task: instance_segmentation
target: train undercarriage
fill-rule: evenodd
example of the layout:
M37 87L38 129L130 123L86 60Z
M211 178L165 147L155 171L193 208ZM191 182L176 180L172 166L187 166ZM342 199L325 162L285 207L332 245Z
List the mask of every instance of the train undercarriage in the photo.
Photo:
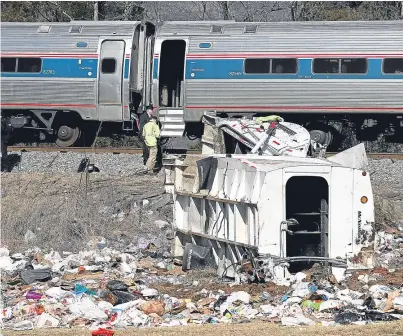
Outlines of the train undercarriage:
M55 111L31 110L29 111L22 111L2 112L2 123L9 125L11 132L9 139L9 143L54 143L59 147L82 146L91 146L96 136L102 130L108 136L115 134L125 134L132 135L135 128L135 121L115 122L98 121L94 120L88 121L84 121L75 111Z
M127 122L112 122L84 121L75 111L45 111L41 110L19 111L2 111L2 124L9 125L12 131L9 137L9 143L54 142L60 147L77 146L91 146L96 134L102 134L107 137L116 134L132 136L136 136L138 131L135 120ZM286 121L301 125L309 131L312 139L319 143L326 145L330 151L337 151L351 146L358 142L366 141L373 143L380 141L388 143L403 143L403 116L390 114L352 115L339 115L333 114L323 115L313 114L277 113ZM184 135L191 140L201 139L204 128L203 123L186 123ZM216 117L227 118L243 118L243 113L216 113ZM236 145L231 138L227 143L227 149L231 152ZM265 114L246 114L255 117L269 115Z

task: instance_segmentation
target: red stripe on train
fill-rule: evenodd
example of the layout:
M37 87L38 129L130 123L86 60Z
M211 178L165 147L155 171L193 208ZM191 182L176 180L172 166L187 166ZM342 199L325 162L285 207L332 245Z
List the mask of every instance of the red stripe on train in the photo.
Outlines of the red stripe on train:
M189 58L235 58L258 57L277 57L284 58L291 57L306 58L325 57L329 58L336 57L357 58L356 57L366 58L370 58L399 57L403 57L403 54L329 54L331 53L323 54L305 54L297 53L299 54L293 53L288 54L286 53L241 53L221 54L217 54L211 53L213 54L189 54L185 57Z
M93 104L50 104L30 103L1 103L0 106L26 106L45 107L77 107L94 108L97 106Z
M97 54L22 54L20 53L16 54L6 53L8 54L3 53L1 55L0 53L0 57L31 57L52 58L97 58L100 56ZM126 54L124 58L130 58L131 56L130 54Z
M83 58L85 57L98 58L98 54L35 54L31 53L27 54L17 53L1 53L0 56L3 57L20 57L18 56L25 57L37 57L52 58L65 57L76 57Z

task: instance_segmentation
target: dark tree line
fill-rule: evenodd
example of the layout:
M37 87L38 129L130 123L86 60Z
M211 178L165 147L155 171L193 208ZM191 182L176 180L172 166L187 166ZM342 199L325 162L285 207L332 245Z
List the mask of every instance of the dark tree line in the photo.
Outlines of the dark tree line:
M25 2L21 1L11 2L3 1L1 5L1 21L26 22L64 22L74 20L93 20L95 11L98 20L141 20L146 19L158 23L170 20L234 20L242 22L277 21L302 21L323 20L327 21L348 20L393 20L402 19L402 1L371 2L365 1L326 2L322 1L314 2L292 1L288 2L242 1L199 1L179 2L157 1L153 2L137 1L122 1L116 2L98 1L96 7L94 1L43 1L39 2L31 1Z

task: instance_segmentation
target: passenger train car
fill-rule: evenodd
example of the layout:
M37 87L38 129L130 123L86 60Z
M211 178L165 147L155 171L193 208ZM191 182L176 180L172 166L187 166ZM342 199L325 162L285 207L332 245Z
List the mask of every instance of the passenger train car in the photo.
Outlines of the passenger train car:
M85 22L75 21L70 23L1 23L1 101L2 117L10 118L11 125L15 128L30 128L39 130L44 133L55 133L57 137L56 143L61 146L71 146L79 139L81 131L88 122L120 123L122 130L133 130L134 119L130 112L150 99L152 55L155 31L154 25L147 22Z
M70 146L77 140L85 121L121 124L123 130L135 129L135 118L146 106L152 102L162 124L162 135L166 137L201 134L201 117L206 112L212 112L220 116L247 116L279 114L289 121L300 123L309 128L316 139L325 143L329 143L335 130L328 125L331 121L349 120L355 124L359 135L396 134L403 131L403 21L240 23L231 21L197 22L165 22L156 32L153 24L148 22L74 22L68 23L1 23L2 116L9 118L13 127L30 127L57 134L57 144Z

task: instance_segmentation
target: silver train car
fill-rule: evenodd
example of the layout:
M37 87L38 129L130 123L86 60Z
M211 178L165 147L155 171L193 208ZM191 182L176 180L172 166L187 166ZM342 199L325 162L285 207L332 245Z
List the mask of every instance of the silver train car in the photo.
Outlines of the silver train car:
M1 59L2 63L2 114L11 118L15 126L38 128L57 133L57 143L66 145L74 142L85 121L119 122L124 130L135 129L135 118L151 102L160 118L163 137L200 136L202 131L201 118L206 111L222 116L248 116L278 114L291 121L300 123L309 128L316 140L329 143L337 130L328 124L345 120L352 121L360 137L376 137L378 133L401 134L403 125L403 21L237 23L232 21L166 22L156 31L152 23L132 22L101 22L42 23L2 23ZM39 69L27 71L26 67L34 65L26 59L36 59Z
M122 130L133 130L136 121L131 112L150 100L152 55L155 30L154 25L148 22L105 22L76 21L69 23L1 23L1 102L2 118L9 118L12 128L29 128L39 130L45 135L56 134L56 143L61 146L71 146L79 140L81 132L88 123L112 123L120 125Z

